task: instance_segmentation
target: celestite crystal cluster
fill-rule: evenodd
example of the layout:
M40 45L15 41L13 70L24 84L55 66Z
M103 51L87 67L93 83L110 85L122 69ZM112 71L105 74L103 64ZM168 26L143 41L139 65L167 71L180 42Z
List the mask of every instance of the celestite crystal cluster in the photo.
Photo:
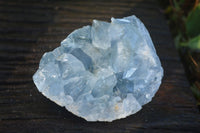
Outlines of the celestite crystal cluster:
M44 54L40 62L39 68L33 77L34 82L40 92L45 96L59 105L65 107L68 111L89 121L112 121L117 119L124 118L139 111L145 103L150 102L160 86L163 75L163 70L160 62L149 34L147 30L141 21L134 15L120 19L111 18L111 23L94 20L91 26L85 26L72 32L67 38L62 41L60 46L52 51Z

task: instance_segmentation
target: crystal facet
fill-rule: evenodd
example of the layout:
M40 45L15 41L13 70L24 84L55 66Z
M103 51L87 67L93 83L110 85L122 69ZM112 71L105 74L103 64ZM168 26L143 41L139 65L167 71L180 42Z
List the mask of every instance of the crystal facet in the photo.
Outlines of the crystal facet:
M111 18L111 23L94 20L92 26L85 26L72 32L67 38L62 41L60 46L52 51L44 54L40 62L39 68L33 77L34 82L40 92L48 98L61 106L63 106L69 111L89 121L112 121L117 119L124 118L139 111L145 103L150 102L160 86L163 75L163 70L160 62L149 34L147 30L141 21L134 15L120 19Z

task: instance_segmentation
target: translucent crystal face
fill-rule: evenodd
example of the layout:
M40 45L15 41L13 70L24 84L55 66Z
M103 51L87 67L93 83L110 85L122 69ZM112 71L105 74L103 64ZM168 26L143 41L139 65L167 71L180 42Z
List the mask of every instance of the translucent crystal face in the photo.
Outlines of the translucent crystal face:
M33 77L34 82L39 90L45 96L61 106L65 106L66 109L79 116L89 121L111 121L125 117L135 113L140 110L143 105L151 101L152 97L154 96L160 85L163 74L163 70L148 31L140 20L134 16L130 16L120 19L111 18L111 23L94 20L92 26L85 26L72 32L66 39L61 42L61 46L50 52L44 54L40 62L39 68Z

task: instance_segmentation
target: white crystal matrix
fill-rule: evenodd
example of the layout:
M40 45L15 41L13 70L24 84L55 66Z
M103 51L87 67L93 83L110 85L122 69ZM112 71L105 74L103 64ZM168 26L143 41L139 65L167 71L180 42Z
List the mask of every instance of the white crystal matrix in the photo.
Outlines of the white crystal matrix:
M40 62L39 68L33 77L34 82L40 92L48 98L61 106L64 106L68 111L89 121L112 121L117 119L124 118L139 111L145 103L150 102L160 86L163 75L163 70L160 62L149 34L147 30L141 21L134 15L120 19L111 18L111 23L94 20L91 26L85 26L72 32L67 38L62 41L60 46L52 51L44 54Z

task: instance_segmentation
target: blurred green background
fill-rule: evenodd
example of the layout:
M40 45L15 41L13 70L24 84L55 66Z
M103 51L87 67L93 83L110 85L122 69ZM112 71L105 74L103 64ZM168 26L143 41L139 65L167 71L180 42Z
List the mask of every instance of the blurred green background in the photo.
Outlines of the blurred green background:
M200 4L199 0L162 0L164 1L159 1L162 6L163 6L164 12L168 20L168 21L177 50L178 49L180 56L185 68L188 79L191 85L191 89L193 93L197 100L197 103L200 110Z

